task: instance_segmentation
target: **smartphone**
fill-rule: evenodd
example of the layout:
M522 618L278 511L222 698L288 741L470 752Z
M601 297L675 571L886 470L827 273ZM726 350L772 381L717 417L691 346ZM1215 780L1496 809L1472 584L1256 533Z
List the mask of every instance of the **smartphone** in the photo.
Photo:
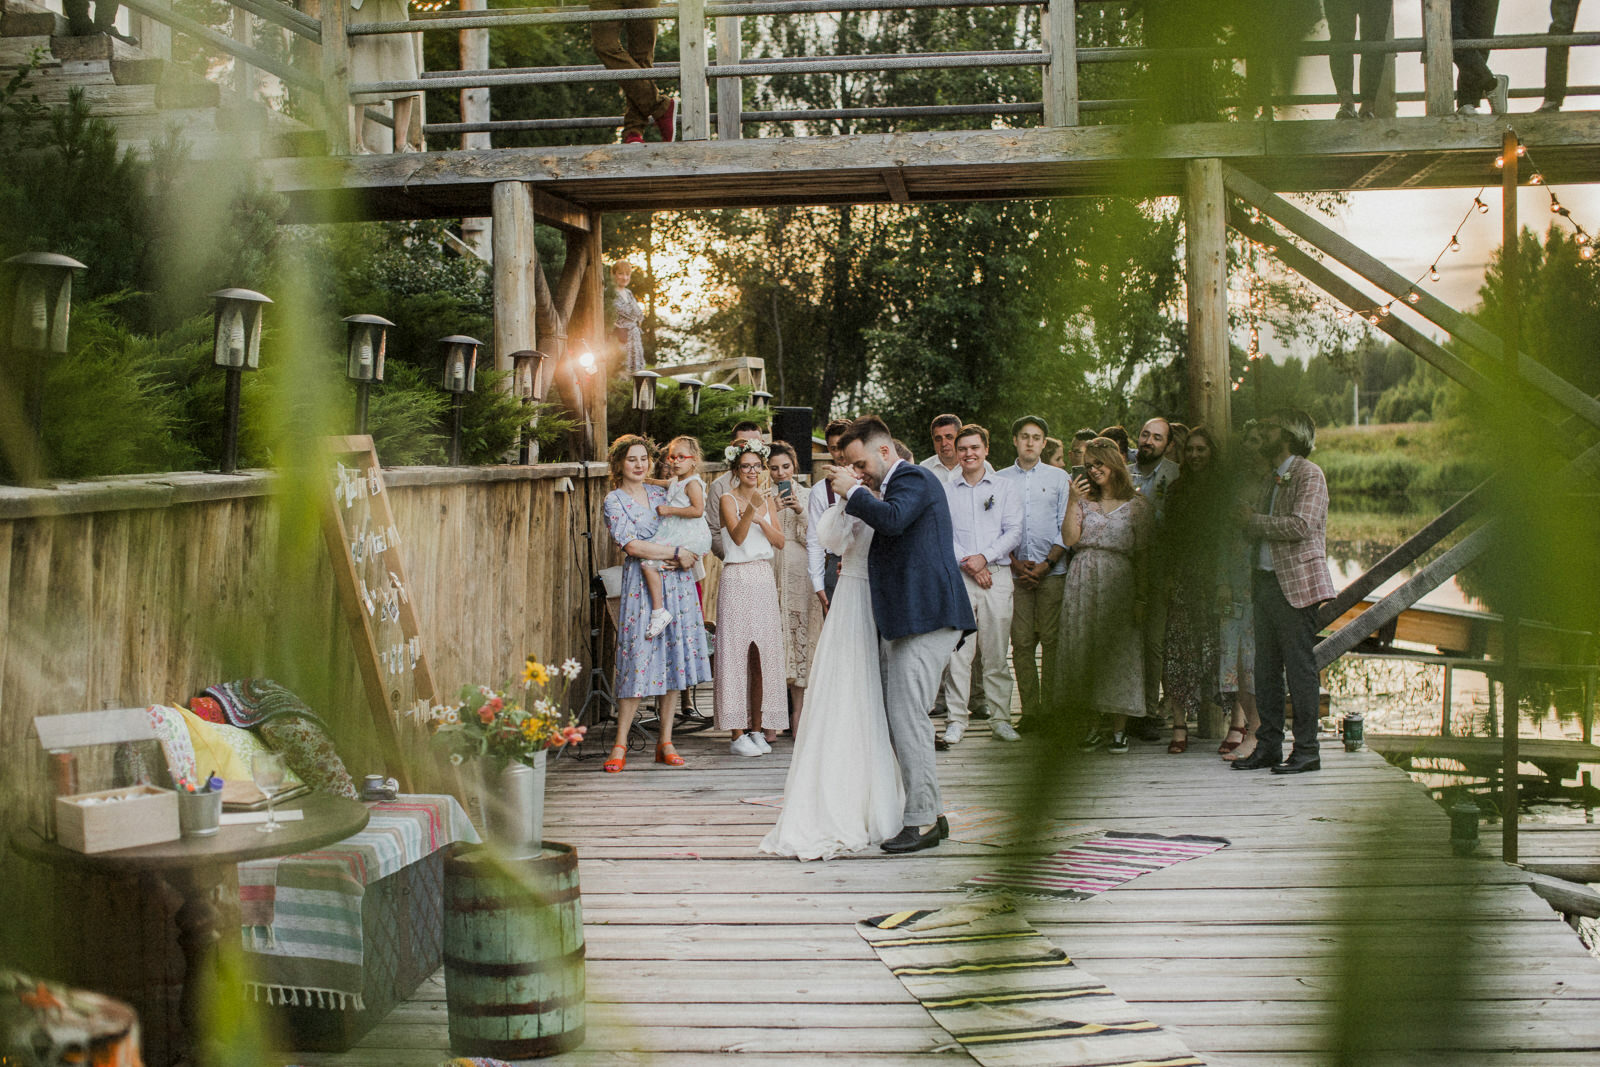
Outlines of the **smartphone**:
M777 494L780 499L792 495L793 487L793 482L789 479L784 479L777 482L775 487Z
M1086 477L1086 466L1080 465L1075 465L1070 468L1070 478L1074 481Z

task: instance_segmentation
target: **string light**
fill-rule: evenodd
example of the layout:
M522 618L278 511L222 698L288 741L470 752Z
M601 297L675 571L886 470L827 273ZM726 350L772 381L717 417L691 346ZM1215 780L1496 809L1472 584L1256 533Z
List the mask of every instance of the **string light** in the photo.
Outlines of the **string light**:
M1489 210L1487 203L1482 200L1480 196L1475 196L1473 202L1475 209L1481 214L1486 214Z
M1574 219L1570 210L1561 203L1554 189L1546 184L1542 171L1524 146L1519 143L1518 150L1519 154L1527 157L1532 172L1529 178L1529 185L1543 187L1550 199L1550 211L1553 216L1571 226L1573 231L1573 239L1577 245L1579 258L1584 261L1594 261L1595 254L1591 235L1586 228Z
M1451 236L1448 248L1450 252L1459 252L1461 248L1461 245L1458 238L1454 235Z

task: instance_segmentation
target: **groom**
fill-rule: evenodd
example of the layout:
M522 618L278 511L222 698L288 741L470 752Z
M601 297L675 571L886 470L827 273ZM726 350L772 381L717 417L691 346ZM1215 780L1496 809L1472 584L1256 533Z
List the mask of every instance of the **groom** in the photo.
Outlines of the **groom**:
M934 734L928 716L945 668L963 636L977 628L955 559L951 518L943 484L934 473L899 459L889 427L874 415L855 420L840 439L841 454L849 467L837 469L830 480L835 493L847 496L845 512L859 518L875 531L869 553L869 582L874 616L879 633L885 704L890 734L906 792L902 831L881 845L886 852L905 853L936 847L947 832L936 773ZM879 489L882 500L864 489Z

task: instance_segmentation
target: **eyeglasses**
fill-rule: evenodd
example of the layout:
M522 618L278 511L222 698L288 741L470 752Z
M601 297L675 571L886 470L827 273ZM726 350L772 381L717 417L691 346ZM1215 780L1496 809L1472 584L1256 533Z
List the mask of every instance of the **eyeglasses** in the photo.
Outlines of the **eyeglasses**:
M680 461L694 459L694 456L687 454L673 454L668 456L669 461Z
M1102 470L1109 469L1107 464L1099 461L1095 461L1091 460L1086 464L1086 468L1092 470Z

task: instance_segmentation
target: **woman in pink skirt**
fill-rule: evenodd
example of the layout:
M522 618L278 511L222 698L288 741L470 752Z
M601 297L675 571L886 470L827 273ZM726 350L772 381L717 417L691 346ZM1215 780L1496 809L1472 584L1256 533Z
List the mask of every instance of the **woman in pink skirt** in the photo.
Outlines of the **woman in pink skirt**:
M731 753L743 756L761 756L771 751L770 741L788 725L784 645L773 558L785 542L773 505L759 485L770 449L758 440L743 440L731 460L734 466L734 486L719 500L724 537L724 566L718 583L715 670L715 715L717 727L732 731Z

